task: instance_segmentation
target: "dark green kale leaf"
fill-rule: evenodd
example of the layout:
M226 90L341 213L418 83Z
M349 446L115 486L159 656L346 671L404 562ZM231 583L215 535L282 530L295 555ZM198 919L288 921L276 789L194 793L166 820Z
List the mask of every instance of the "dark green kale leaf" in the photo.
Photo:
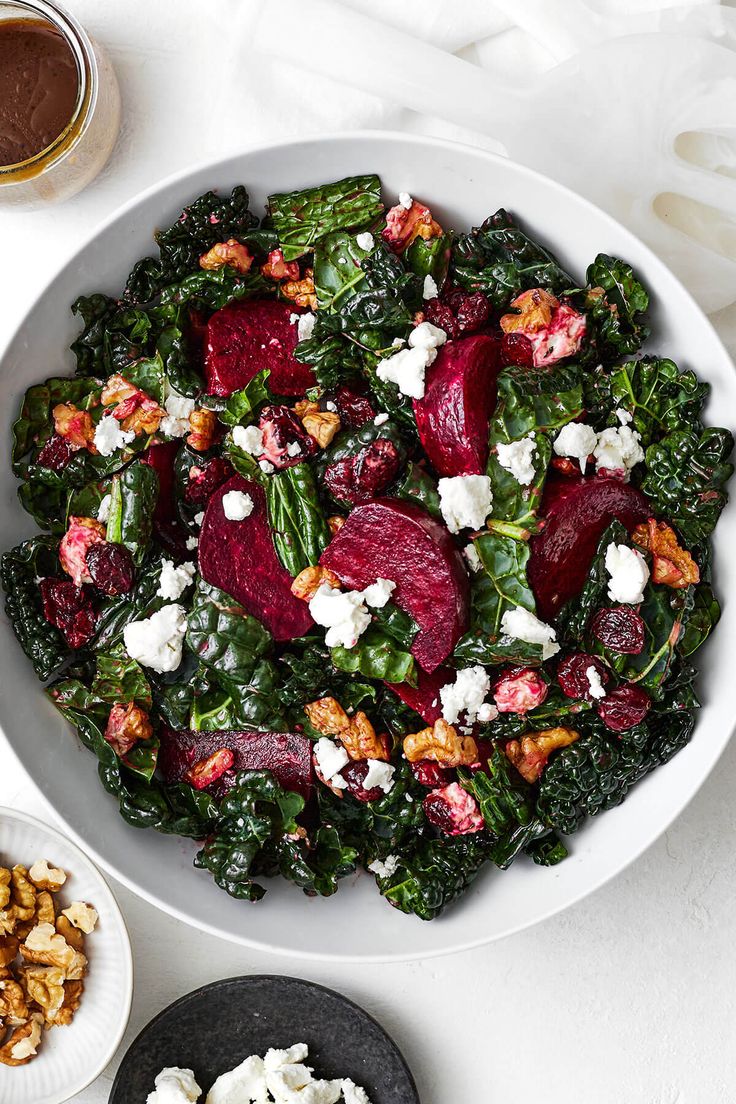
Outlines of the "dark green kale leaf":
M331 539L326 518L320 506L318 489L311 466L306 461L272 474L265 484L267 509L274 546L282 564L292 576L298 575L305 567L318 564L320 555Z
M142 668L137 661L130 659L122 645L108 653L101 653L96 656L96 670L90 689L92 697L110 704L135 702L145 709L150 709L152 701L151 687Z
M275 293L274 283L265 279L258 270L243 274L226 265L218 269L206 270L199 269L183 276L177 283L168 284L161 290L161 303L167 305L182 305L188 303L204 306L212 311L218 310L232 301L254 297L272 297Z
M432 276L439 291L443 288L448 273L453 237L452 231L430 239L415 238L404 254L404 260L407 267L424 281L425 277Z
M319 309L324 311L339 312L345 300L352 296L365 280L362 263L372 250L364 250L358 245L355 235L342 231L336 231L324 237L316 246L314 260L314 279Z
M217 243L233 238L247 244L249 235L258 224L258 219L249 209L249 196L244 186L236 185L229 196L218 196L214 191L209 191L184 208L180 216L169 228L156 232L155 238L160 250L160 286L180 280L198 266L199 257ZM144 287L149 296L156 281L152 278L154 270L150 260L145 269L147 278Z
M587 287L585 295L585 308L587 312L589 326L593 328L596 353L602 360L610 360L638 351L650 332L645 318L649 303L649 296L643 285L639 282L630 266L624 262L605 254L599 254L586 272Z
M379 218L383 211L380 195L380 180L375 174L351 177L318 187L271 195L268 199L268 212L286 261L291 261L313 251L319 241L332 232L340 230L355 230L366 227Z
M692 610L684 628L684 631L678 642L678 650L682 656L690 656L705 642L720 619L721 609L710 585L704 582L695 588L694 602Z
M426 510L437 519L441 520L440 499L436 480L424 467L421 462L412 461L406 466L404 479L395 492L397 497L410 502L415 502Z
M294 355L297 360L312 367L319 386L324 390L333 390L342 384L347 384L360 378L363 370L364 351L358 342L341 330L339 319L324 312L318 312L312 333L309 338L298 343Z
M401 852L396 870L387 878L378 878L380 892L394 907L405 913L413 914L424 920L435 919L471 885L488 856L488 842L483 833L430 839L416 836L411 845Z
M113 478L110 489L110 504L107 525L106 540L124 545L131 553L136 563L140 564L148 551L153 529L153 516L159 494L159 478L153 467L140 461L135 461Z
M198 578L187 628L186 643L188 648L210 673L210 677L226 689L231 689L237 694L249 683L257 663L271 649L272 636L257 619L246 613L230 595Z
M255 375L244 388L234 391L217 411L219 420L228 426L247 425L255 421L257 413L259 407L270 399L270 393L267 386L267 381L271 370L265 369ZM211 406L211 397L208 398L203 405Z
M80 296L73 303L71 309L74 314L80 316L84 324L82 331L72 344L71 349L77 360L77 376L108 375L104 370L104 356L105 338L110 321L120 308L119 301L100 293L87 296Z
M543 433L556 432L566 424L580 417L584 410L583 387L584 373L578 365L570 364L552 371L534 370L514 366L506 368L497 379L498 398L492 425L494 440L507 442L518 439L533 431Z
M610 376L610 400L613 405L626 409L633 415L632 428L639 432L645 449L662 436L674 430L688 429L698 431L700 411L710 389L708 384L700 382L692 371L680 371L674 361L656 357L646 357L635 361L625 362L615 367Z
M719 428L706 428L701 431L675 430L646 450L646 474L642 482L642 489L662 515L678 529L686 544L691 546L707 539L713 531L727 499L725 485L733 473L733 465L729 461L733 446L733 436L729 431Z
M458 237L453 247L450 271L453 282L471 291L482 291L498 310L505 309L521 291L541 286L558 293L574 286L575 282L548 251L524 232L514 218L505 209L500 209L480 226Z
M339 879L355 874L358 853L355 848L344 844L336 828L320 826L310 837L307 844L304 840L281 839L277 849L277 872L286 879L293 882L309 896L331 896L337 891Z
M24 542L2 555L0 562L0 578L6 596L5 611L15 634L23 650L30 660L39 679L45 681L58 669L71 653L58 630L45 620L37 578L59 575L59 568L56 539L39 536Z
M279 671L275 663L269 659L261 659L255 665L247 681L235 689L234 685L229 688L224 679L218 679L213 671L209 670L209 680L212 684L204 692L192 693L190 700L190 712L185 726L195 731L211 731L253 729L261 731L285 731L290 727L287 713L279 707L275 695L280 683Z
M676 656L676 648L689 618L695 597L692 586L680 591L666 586L654 586L650 584L646 587L644 599L638 611L644 623L645 635L644 649L637 655L616 655L615 660L616 669L624 679L638 684L655 698L660 698Z
M371 626L361 635L356 645L350 649L339 646L331 648L332 663L340 670L351 673L359 673L367 678L382 679L394 683L407 682L412 685L417 685L417 672L414 657L377 626Z

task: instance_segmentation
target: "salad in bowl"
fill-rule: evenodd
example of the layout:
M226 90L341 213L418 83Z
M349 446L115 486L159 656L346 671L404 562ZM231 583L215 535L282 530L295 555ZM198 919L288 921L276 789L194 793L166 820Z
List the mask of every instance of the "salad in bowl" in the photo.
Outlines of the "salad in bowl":
M14 425L13 462L22 504L42 530L1 558L7 614L47 693L99 761L100 779L128 823L198 840L195 862L232 896L255 901L275 874L325 897L360 866L374 875L380 893L397 909L431 920L466 889L485 863L505 869L517 858L547 866L560 862L584 820L622 802L631 787L690 741L698 707L693 656L719 619L711 581L710 538L726 500L732 434L700 421L708 386L658 350L642 356L650 294L625 261L601 253L576 277L503 208L469 231L441 225L424 201L403 193L384 203L378 176L366 175L271 197L261 220L250 209L246 188L202 195L156 237L158 253L137 263L119 297L90 293L72 305L84 326L73 346L78 373L31 386Z

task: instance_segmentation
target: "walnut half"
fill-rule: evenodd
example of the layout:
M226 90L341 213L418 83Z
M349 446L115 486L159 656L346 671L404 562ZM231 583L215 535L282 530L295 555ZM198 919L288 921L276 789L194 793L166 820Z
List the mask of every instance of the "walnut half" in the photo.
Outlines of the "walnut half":
M42 1017L38 1014L34 1014L29 1020L15 1029L9 1038L0 1049L0 1063L10 1066L18 1066L26 1064L35 1056L41 1039Z
M409 762L416 762L426 758L446 767L468 766L477 761L478 751L476 742L472 736L461 736L454 727L442 719L438 719L433 726L406 736L403 744L404 754Z

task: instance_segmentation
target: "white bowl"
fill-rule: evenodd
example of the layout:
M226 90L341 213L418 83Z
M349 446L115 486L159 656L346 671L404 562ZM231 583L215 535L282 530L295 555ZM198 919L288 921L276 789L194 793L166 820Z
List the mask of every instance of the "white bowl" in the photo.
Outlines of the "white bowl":
M29 868L36 859L44 859L68 872L68 879L59 895L66 905L79 899L92 903L99 913L99 921L94 933L86 939L89 966L80 1007L69 1026L54 1028L44 1033L38 1055L25 1066L11 1068L0 1066L0 1098L4 1104L61 1104L87 1087L108 1065L121 1040L129 1018L133 986L132 955L127 929L116 901L101 874L77 846L53 828L17 811L0 808L0 864L10 866L19 863Z
M729 596L736 591L736 513L732 504L724 513L716 535L718 591L726 600L716 644L700 655L703 707L693 741L674 760L637 786L621 807L595 819L573 838L570 858L548 870L520 860L508 873L486 871L460 903L430 925L392 910L378 895L370 876L343 883L336 898L313 900L275 880L263 901L254 905L235 901L215 887L206 873L192 868L193 843L127 827L98 781L96 760L76 740L44 696L6 621L0 627L3 665L0 677L0 726L23 763L74 835L104 867L145 898L186 922L243 944L302 957L388 960L430 956L479 945L538 922L587 895L623 869L663 832L697 791L727 743L734 722L729 641L735 640L736 609ZM714 386L707 416L715 423L729 421L736 406L736 374L714 330L685 289L648 248L606 214L562 186L506 159L440 140L385 133L358 133L264 147L189 171L148 190L107 221L56 276L25 318L1 363L0 400L8 428L25 386L73 366L66 349L79 327L67 309L78 294L99 290L118 293L132 264L152 250L152 231L173 221L184 203L209 188L228 189L239 181L248 185L256 211L269 192L311 185L358 173L379 172L388 197L404 189L428 202L443 224L461 229L478 223L502 205L512 210L557 253L564 265L579 278L599 250L623 257L635 267L653 294L654 349L696 370ZM16 484L7 464L0 475L0 529L5 547L34 532L34 524L16 502Z

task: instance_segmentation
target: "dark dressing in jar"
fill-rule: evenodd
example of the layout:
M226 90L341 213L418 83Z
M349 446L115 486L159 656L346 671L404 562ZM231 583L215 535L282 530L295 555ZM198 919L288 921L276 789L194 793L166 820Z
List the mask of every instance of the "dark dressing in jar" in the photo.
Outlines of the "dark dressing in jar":
M79 76L76 61L70 45L61 33L49 23L31 19L9 19L0 21L0 165L12 165L28 160L50 146L68 126L74 115L79 93Z

